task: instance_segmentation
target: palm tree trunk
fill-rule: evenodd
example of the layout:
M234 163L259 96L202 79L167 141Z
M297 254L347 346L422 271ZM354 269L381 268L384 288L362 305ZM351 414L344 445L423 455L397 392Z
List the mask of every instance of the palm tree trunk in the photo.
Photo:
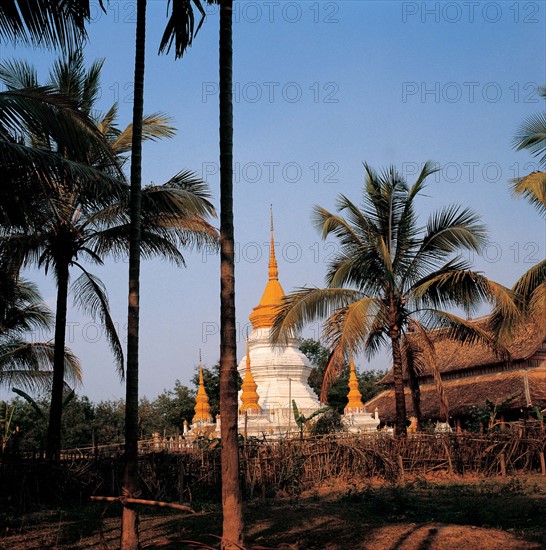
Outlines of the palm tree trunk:
M141 176L142 154L142 125L144 96L146 0L138 0L137 13L133 118L131 165L130 222L128 328L126 383L125 440L125 463L123 487L123 496L135 498L139 496L138 450L138 387L139 365L139 314L140 268L141 214ZM138 516L135 507L125 503L123 508L121 544L122 550L135 550L139 547L138 532Z
M221 431L222 445L221 455L223 524L222 539L222 549L240 548L243 541L242 499L239 476L238 421L237 367L236 352L234 235L233 216L233 115L232 92L232 0L221 0L220 6L220 195L221 310L220 391Z
M420 388L418 379L416 374L414 368L408 367L407 371L408 373L408 383L410 388L414 413L416 418L417 426L417 431L420 431L422 428L422 418L420 398Z
M392 348L394 386L395 396L396 414L395 435L398 437L405 437L407 434L406 419L406 411L404 390L403 373L402 358L400 344L400 335L398 331L392 331L390 336Z
M46 457L49 459L59 459L61 446L61 427L64 381L65 341L67 310L67 303L69 272L69 261L59 260L56 265L57 287L57 294L55 322L53 376L49 420L46 445Z

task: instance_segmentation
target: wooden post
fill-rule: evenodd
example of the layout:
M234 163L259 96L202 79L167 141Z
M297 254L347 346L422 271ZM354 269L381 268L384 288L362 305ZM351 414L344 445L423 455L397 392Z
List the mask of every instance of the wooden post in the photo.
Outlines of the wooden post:
M450 475L453 475L453 467L451 458L448 445L447 444L446 440L447 436L442 436L442 442L445 452L448 463L448 466Z
M501 453L500 456L500 460L501 476L505 477L506 475L506 466L505 457L504 453Z
M398 458L399 474L399 478L401 482L404 482L404 469L402 456L399 454L398 453L397 460Z
M244 415L244 444L246 448L247 442L247 436L248 418L248 412L249 411L245 410Z
M185 484L185 476L184 459L186 455L180 454L178 455L179 463L179 503L184 502Z
M540 461L541 467L541 472L543 476L546 476L546 466L545 455L543 451L540 451L539 454Z

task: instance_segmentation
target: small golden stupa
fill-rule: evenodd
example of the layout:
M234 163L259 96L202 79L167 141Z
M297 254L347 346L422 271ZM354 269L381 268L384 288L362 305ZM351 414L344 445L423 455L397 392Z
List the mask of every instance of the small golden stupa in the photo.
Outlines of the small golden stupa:
M348 402L344 409L346 414L362 412L363 410L362 395L359 389L359 383L356 374L354 362L352 354L351 353L350 362L350 370L349 385Z
M206 423L212 422L212 418L210 411L209 399L204 386L203 367L200 352L200 362L199 385L196 397L195 414L192 421L193 425L199 423L197 422Z
M257 385L254 380L251 369L251 363L248 339L248 335L247 333L246 348L246 371L244 380L242 386L241 400L242 404L240 408L240 413L248 412L252 414L261 412L261 408L259 404L259 396L257 392Z

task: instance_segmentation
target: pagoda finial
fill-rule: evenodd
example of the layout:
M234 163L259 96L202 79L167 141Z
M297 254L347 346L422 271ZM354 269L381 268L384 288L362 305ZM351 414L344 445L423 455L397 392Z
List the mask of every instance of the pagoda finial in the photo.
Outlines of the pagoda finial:
M204 387L204 383L203 370L202 360L201 349L199 349L199 385Z
M242 386L240 414L246 411L258 413L261 409L259 403L259 396L257 392L257 385L254 380L251 370L251 364L248 334L247 332L246 345L246 371L244 380Z
M282 305L282 300L285 294L278 279L278 271L275 253L273 214L272 206L271 204L270 217L270 229L271 233L270 240L270 252L268 270L268 280L260 301L258 305L253 310L249 317L254 329L268 328L272 327L280 305Z
M210 411L209 399L205 389L204 383L203 368L201 353L199 349L199 385L196 397L196 404L194 408L195 414L193 418L193 422L194 424L200 421L205 423L212 421L212 417Z
M269 280L278 280L278 271L276 259L275 255L274 238L274 233L273 212L272 205L270 205L270 250L269 267L268 272Z
M352 352L351 351L350 360L350 369L349 384L348 402L344 410L346 414L347 413L355 413L362 412L363 409L362 396L361 392L359 390L359 384L355 368Z
M248 329L247 327L246 334L246 366L247 370L250 370L250 359L249 342Z

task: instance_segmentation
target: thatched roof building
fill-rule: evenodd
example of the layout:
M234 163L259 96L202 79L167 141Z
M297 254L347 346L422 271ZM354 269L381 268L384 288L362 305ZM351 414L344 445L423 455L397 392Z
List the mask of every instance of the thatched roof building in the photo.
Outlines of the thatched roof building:
M531 322L522 327L518 332L504 354L497 353L487 345L479 343L463 345L447 337L444 330L434 331L429 335L434 344L437 365L440 372L449 406L450 416L456 419L468 417L474 407L483 407L488 400L499 404L516 395L509 405L515 416L522 411L537 406L542 409L546 407L546 316L538 322ZM440 402L430 369L424 361L418 376L421 394L421 410L423 419L440 420ZM387 385L387 389L365 404L368 410L378 409L381 420L387 422L395 420L395 408L392 372L389 372L380 383ZM406 405L408 418L414 414L410 391L406 388ZM409 335L412 348L418 353L421 349L418 335ZM487 318L476 321L482 328L486 328Z

